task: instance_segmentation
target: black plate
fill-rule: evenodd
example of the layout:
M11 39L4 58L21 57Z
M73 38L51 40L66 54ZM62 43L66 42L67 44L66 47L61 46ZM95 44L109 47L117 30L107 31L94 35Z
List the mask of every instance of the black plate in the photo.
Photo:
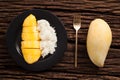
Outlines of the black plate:
M8 29L7 34L7 42L8 50L10 54L16 62L19 65L24 68L28 70L35 71L42 71L50 68L58 62L63 55L67 45L67 37L66 32L63 25L57 17L49 12L49 11L37 9L35 9L33 10L25 11L25 12L17 16L11 23ZM24 19L30 14L34 14L38 21L40 19L44 19L48 20L51 26L55 27L55 28L57 35L57 39L58 39L57 43L57 47L55 52L53 53L55 54L50 55L43 59L39 59L36 63L31 64L27 64L24 60L23 56L22 55L20 47L21 47L21 36L22 26Z

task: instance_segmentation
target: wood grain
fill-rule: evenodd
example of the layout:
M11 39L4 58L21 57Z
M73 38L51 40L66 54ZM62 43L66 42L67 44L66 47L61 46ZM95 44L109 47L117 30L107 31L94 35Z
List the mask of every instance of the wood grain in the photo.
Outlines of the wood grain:
M23 1L17 0L0 0L0 80L18 80L25 79L31 80L35 79L44 80L55 80L59 79L64 80L111 80L120 80L120 1L118 0L105 0L101 1L91 0L84 0L78 1L80 0L33 0L35 1L29 0L21 0ZM64 25L65 29L67 32L68 41L67 45L67 49L62 60L57 64L50 69L43 72L33 72L27 71L23 69L15 63L8 53L6 43L6 32L12 19L23 12L30 9L43 9L51 11L54 14L61 20ZM90 60L87 53L86 46L86 39L89 26L90 22L96 18L101 18L105 20L109 24L112 31L113 38L109 53L105 62L105 66L102 68L97 68ZM74 68L74 50L75 44L75 31L72 26L72 21L74 13L75 14L80 14L81 16L82 22L82 26L78 34L78 62L78 68Z

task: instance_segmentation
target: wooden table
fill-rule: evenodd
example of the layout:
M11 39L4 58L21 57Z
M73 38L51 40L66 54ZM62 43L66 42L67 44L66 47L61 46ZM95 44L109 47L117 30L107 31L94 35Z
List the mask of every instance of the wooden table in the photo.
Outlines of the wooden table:
M14 0L16 1L10 0L0 0L0 80L8 80L6 79L14 80L25 79L30 80L28 79L51 80L56 80L58 79L63 80L68 79L73 80L71 79L78 80L90 80L88 79L95 80L104 80L102 79L109 80L120 80L120 0L103 0L99 1L95 0L58 0L29 0ZM62 21L67 32L67 38L68 42L67 45L67 49L64 55L64 56L60 62L50 69L46 71L40 72L33 72L25 70L17 65L13 60L8 53L6 43L6 32L11 21L18 15L24 11L28 10L31 9L43 9L51 11L54 14ZM112 44L110 48L109 53L105 62L105 66L103 68L99 68L94 65L90 60L87 53L86 46L86 39L89 26L90 22L96 18L101 18L108 22L110 26L112 31L113 39ZM82 26L80 31L79 29L78 38L78 64L78 68L74 68L74 60L75 40L75 30L73 29L72 22L74 13L75 14L81 14L82 22Z

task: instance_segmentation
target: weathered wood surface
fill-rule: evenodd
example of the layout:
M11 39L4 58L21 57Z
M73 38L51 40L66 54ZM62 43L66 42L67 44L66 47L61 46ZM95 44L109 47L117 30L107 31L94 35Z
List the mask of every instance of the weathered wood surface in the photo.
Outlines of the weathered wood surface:
M48 0L21 0L23 1L18 0L12 1L14 0L0 0L0 80L5 80L10 79L8 80L25 79L32 79L47 80L51 80L62 79L60 80L68 79L73 80L71 79L78 80L90 80L88 79L95 80L104 80L102 79L109 80L120 80L120 1L118 0L103 0L99 1L95 0ZM5 40L6 39L5 35L9 25L12 19L24 11L31 9L45 9L50 11L54 14L58 16L58 17L64 24L64 26L67 32L68 42L68 46L64 56L62 60L51 69L48 70L43 72L33 72L27 71L18 66L12 59L8 53ZM86 38L89 25L90 21L96 18L101 18L108 22L112 30L113 39L112 44L110 48L109 53L105 62L105 66L102 68L97 68L90 60L87 53L86 46ZM78 52L78 68L74 68L74 50L75 35L75 31L72 26L72 19L74 14L81 14L82 18L82 26L80 31L79 29L79 34L78 39L79 37Z

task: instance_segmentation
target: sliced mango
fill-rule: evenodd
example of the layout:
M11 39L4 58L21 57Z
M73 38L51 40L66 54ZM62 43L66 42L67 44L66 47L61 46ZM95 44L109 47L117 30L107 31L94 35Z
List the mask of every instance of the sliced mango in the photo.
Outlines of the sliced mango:
M39 59L41 55L41 50L39 49L22 49L23 56L25 60L28 64L32 64L39 60Z
M37 31L37 23L36 19L34 15L31 14L27 17L26 17L23 23L23 27L21 36L23 41L21 41L21 48L24 60L29 64L32 64L38 61L41 56L40 44L40 40L39 31Z
M21 48L36 48L40 49L40 41L22 41L21 44Z
M37 25L36 19L34 15L31 14L27 17L26 17L23 23L23 27L33 27Z
M33 27L23 27L22 31L23 33L30 32L38 32L37 29L37 27L35 26Z
M29 41L34 40L32 41L39 40L40 40L39 33L38 32L34 32L32 33L22 33L22 40L26 40Z

